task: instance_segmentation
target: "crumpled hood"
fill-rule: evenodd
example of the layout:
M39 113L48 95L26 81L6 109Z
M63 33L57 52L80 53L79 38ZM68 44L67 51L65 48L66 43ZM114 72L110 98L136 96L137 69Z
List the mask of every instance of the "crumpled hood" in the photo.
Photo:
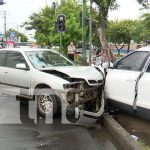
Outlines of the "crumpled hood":
M86 81L90 80L94 80L99 81L97 80L102 80L103 78L102 74L94 67L90 66L65 66L61 67L53 67L41 69L41 71L48 70L54 70L65 74L73 78L81 78L86 80Z

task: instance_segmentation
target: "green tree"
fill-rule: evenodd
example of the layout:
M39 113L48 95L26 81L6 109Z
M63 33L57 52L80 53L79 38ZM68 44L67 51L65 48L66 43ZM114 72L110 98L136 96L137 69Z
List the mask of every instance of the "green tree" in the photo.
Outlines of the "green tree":
M111 58L110 48L108 43L105 37L105 32L107 27L108 21L108 12L114 10L118 8L119 6L116 2L116 0L94 0L95 4L96 2L97 8L97 14L98 12L97 18L98 22L97 29L98 34L102 47L106 48L104 49L109 59Z
M50 43L49 37L52 33L53 31L52 26L54 26L54 20L55 14L55 10L47 6L45 8L41 9L42 10L38 13L34 13L30 16L28 21L23 24L25 25L27 30L31 30L34 29L36 30L35 35L35 39L37 40L37 44L43 47L44 46L46 45L51 46L51 41Z
M143 8L148 9L150 5L150 0L137 0L137 2L141 5L142 5Z
M81 5L76 5L78 4L74 1L76 0L67 0L63 2L62 5L59 6L57 10L57 15L60 14L64 14L66 17L66 30L62 35L62 40L64 48L66 48L68 44L72 41L73 41L76 45L78 41L81 41L82 35L80 24L79 16L81 9ZM56 40L57 44L59 43L59 39L60 35L59 33L54 33L52 37L51 36L51 41L55 42Z
M133 40L137 42L150 40L150 31L149 27L150 21L150 14L146 13L147 14L143 14L140 19L140 21L139 19L135 27L134 39Z
M117 48L117 45L120 45L121 44L122 46L119 46L119 47L124 48L122 47L123 46L122 44L125 43L125 44L128 44L128 52L130 48L130 42L133 38L134 37L134 33L135 33L135 27L136 27L137 21L133 21L133 20L110 21L108 24L107 32L106 32L107 38L110 42L112 42L116 44L116 48L118 49L118 53L119 53L120 48ZM117 43L117 44L116 44Z
M79 14L81 10L81 5L77 5L77 3L73 0L65 0L67 1L63 1L61 5L57 6L57 8L55 11L54 8L47 6L40 11L39 13L35 13L30 16L28 21L24 24L28 30L34 29L36 30L35 35L35 39L36 39L38 44L42 46L48 45L47 46L49 47L53 45L59 45L60 41L60 33L56 32L55 28L55 24L57 20L57 16L60 14L64 14L66 17L66 30L63 34L62 32L62 41L64 49L65 52L68 44L72 41L75 43L77 43L77 41L80 41L82 36L81 32L81 28L79 22Z
M97 20L99 21L97 30L98 32L99 38L102 46L107 48L105 49L108 57L110 58L111 57L110 48L107 41L105 37L105 32L107 27L108 21L108 12L114 10L118 8L119 6L116 2L116 0L92 0L96 3L98 11L98 16ZM150 2L150 0L137 0L138 3L144 7L142 8L149 8Z
M21 38L20 41L23 42L27 42L28 39L27 36L22 33L19 32L14 29L9 29L6 34L7 37L9 37L11 32L15 32L16 37L19 38L20 37Z

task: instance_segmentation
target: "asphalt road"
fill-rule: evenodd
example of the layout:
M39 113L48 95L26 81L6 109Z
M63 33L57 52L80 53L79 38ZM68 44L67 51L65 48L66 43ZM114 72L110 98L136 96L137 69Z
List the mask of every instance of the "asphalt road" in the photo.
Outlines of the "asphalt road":
M27 109L28 105L24 103L20 107L20 102L15 100L15 98L4 95L0 95L0 150L103 150L101 149L108 150L117 150L113 141L113 140L103 126L102 128L99 124L97 127L99 128L92 128L90 129L72 124L68 125L62 124L60 122L60 118L54 120L54 124L46 124L43 118L39 117L36 125L34 120L29 118Z

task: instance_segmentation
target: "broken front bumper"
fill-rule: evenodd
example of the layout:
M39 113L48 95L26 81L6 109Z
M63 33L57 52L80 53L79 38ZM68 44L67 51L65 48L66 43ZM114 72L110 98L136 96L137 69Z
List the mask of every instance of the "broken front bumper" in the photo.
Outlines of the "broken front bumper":
M67 104L68 106L70 105L74 106L73 109L74 115L76 119L76 120L75 124L80 125L88 126L92 126L102 115L104 111L104 103L105 105L104 98L104 93L102 89L101 90L101 95L99 101L100 103L98 108L96 108L95 107L96 111L91 111L82 109L82 107L79 107L83 104L90 101L92 97L88 97L87 100L85 98L83 103L83 101L80 101L80 97L79 95L85 90L76 90L76 93L73 93L77 96L73 97L76 99L74 99L74 103L72 105L71 101L68 101L67 98L68 91L70 92L69 90L62 93L61 99L62 98L63 98L62 105L62 110L63 116L66 116L67 114L66 115L67 109ZM93 98L95 98L95 94L93 94ZM66 117L62 117L64 118Z
M91 126L92 125L95 123L96 123L97 120L100 119L100 118L102 115L104 111L104 103L105 105L104 98L104 93L102 92L101 106L97 112L91 112L83 110L80 110L79 114L79 118L77 122L76 123L76 124L81 125Z

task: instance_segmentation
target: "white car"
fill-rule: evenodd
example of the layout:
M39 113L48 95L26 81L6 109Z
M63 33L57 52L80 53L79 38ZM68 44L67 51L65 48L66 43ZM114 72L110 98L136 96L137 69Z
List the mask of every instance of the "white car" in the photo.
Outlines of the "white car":
M150 46L148 46L139 49L132 53L131 53L124 57L120 60L114 63L114 66L105 70L107 70L107 72L105 84L105 95L108 100L109 104L116 107L126 111L132 112L137 115L145 118L150 119Z
M76 117L80 123L85 122L93 123L103 114L104 108L104 104L103 85L104 79L101 71L97 68L90 66L76 66L69 60L59 53L45 49L19 48L14 48L10 49L0 49L0 91L6 92L22 97L30 99L35 99L37 102L37 108L40 113L44 115L51 113L52 111L55 116L60 110L60 106L65 104L76 112Z

